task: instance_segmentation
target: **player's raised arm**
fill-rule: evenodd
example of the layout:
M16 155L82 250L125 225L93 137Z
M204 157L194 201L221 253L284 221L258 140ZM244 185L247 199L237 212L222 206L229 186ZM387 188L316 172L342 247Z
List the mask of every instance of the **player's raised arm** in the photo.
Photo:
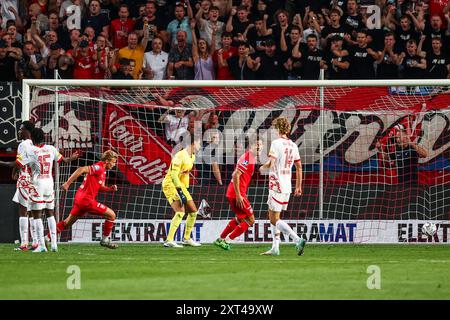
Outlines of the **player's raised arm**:
M79 167L69 178L62 186L65 191L67 191L72 183L80 177L81 175L90 173L89 172L89 166L85 166L83 167Z

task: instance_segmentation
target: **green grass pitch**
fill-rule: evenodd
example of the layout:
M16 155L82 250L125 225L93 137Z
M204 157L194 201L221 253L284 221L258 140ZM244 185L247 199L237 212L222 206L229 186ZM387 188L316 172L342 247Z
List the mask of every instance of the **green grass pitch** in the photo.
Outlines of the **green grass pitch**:
M212 245L204 245L198 248L165 248L161 245L122 245L116 250L111 250L95 245L61 244L58 253L35 254L31 252L15 252L13 244L1 244L0 249L0 299L228 299L446 299L450 299L450 250L449 246L413 245L307 245L304 256L297 256L293 245L281 245L281 256L260 256L259 253L267 249L268 245L234 245L231 251L224 251ZM366 271L371 264L380 267L381 288L369 290L366 284L371 274ZM67 274L67 268L72 265L79 266L81 289L71 290L67 288L68 279L72 274Z

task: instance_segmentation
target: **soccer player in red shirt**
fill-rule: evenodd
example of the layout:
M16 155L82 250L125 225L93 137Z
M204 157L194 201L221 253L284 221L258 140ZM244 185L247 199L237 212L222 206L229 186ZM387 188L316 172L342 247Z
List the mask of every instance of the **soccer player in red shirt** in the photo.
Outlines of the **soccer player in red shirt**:
M91 166L79 167L63 185L64 190L68 190L71 184L81 175L86 174L83 182L76 194L73 207L69 215L65 220L61 221L57 224L57 232L59 233L72 225L81 217L88 213L105 217L105 221L103 231L103 236L100 245L114 250L118 245L111 242L110 238L110 234L112 230L116 216L115 212L103 204L97 202L96 197L99 191L112 192L117 191L117 185L105 186L106 170L112 169L116 164L118 156L115 152L109 150L103 153L100 161Z
M255 220L254 218L252 206L247 198L247 192L255 167L256 161L256 157L260 155L262 151L262 141L258 139L253 139L250 143L249 150L241 156L232 175L232 180L228 187L226 195L232 210L236 215L236 217L230 220L220 236L214 243L216 245L226 250L230 249L230 242L245 232L249 227L253 225Z

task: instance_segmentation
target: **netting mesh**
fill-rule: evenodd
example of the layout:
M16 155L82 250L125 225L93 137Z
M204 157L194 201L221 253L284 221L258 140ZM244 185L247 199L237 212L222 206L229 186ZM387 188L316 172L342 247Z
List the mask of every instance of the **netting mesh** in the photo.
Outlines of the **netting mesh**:
M449 221L449 126L450 122L449 91L447 87L334 87L321 90L316 87L241 87L211 88L153 87L147 88L67 87L55 89L50 87L33 87L29 116L46 132L48 141L61 149L66 156L78 149L82 155L77 162L59 168L58 182L64 182L78 166L90 165L98 161L103 150L114 149L119 155L118 167L108 173L108 184L117 184L120 190L113 194L99 194L98 200L117 212L118 222L113 233L120 241L164 241L173 213L161 189L161 182L170 163L171 156L191 134L201 137L203 143L191 176L191 192L197 205L206 204L210 207L200 219L227 221L233 216L225 196L236 162L247 146L246 138L257 131L265 144L260 163L266 162L271 141L277 136L271 129L272 120L280 116L288 118L292 126L291 138L299 147L304 176L302 197L292 197L283 218L291 223L297 232L312 241L338 241L351 237L356 242L382 241L393 237L388 231L399 221ZM268 177L255 172L248 196L260 225L250 230L243 238L249 241L269 241L267 215ZM74 225L71 231L63 235L62 240L87 241L100 239L100 221L88 217ZM60 220L69 214L80 179L68 193L59 192ZM411 232L409 224L394 235L408 240L413 232L420 232L420 226L415 223ZM401 135L407 137L418 149L401 142ZM323 151L323 169L321 178L320 155ZM54 102L56 98L60 101L57 113ZM321 203L320 190L324 193Z

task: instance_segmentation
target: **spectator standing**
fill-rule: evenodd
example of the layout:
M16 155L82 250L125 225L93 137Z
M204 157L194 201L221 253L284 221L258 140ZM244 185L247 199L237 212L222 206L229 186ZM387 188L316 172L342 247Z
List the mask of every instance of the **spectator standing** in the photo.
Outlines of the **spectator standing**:
M17 57L11 56L11 53L7 51L7 43L2 39L0 39L0 82L13 81L17 81L16 72L16 64L19 59Z
M398 79L399 73L398 67L399 61L399 56L400 52L397 51L395 43L395 36L393 32L388 32L384 37L384 47L382 52L377 60L378 67L377 68L377 79Z
M446 54L443 53L442 48L442 39L437 37L433 38L431 43L432 49L430 52L423 52L426 56L427 72L425 78L430 79L445 79L450 78L450 57Z
M406 45L409 40L415 40L416 43L418 43L420 36L418 32L413 28L411 24L411 20L409 16L403 15L400 19L400 28L396 28L396 38L397 50L400 52L406 52Z
M192 45L192 32L196 32L191 30L190 21L193 17L192 9L190 5L189 1L185 4L181 2L176 3L175 8L175 19L170 22L167 27L167 31L169 35L170 39L171 46L176 45L177 43L177 39L176 35L179 30L184 30L188 36L186 41L188 45ZM186 11L187 10L188 14L186 17Z
M109 38L109 28L110 22L108 16L100 11L101 7L100 6L100 0L90 0L89 5L89 9L88 13L82 20L82 30L89 26L95 30L95 35L96 37L101 34L107 38Z
M378 60L381 54L381 53L374 50L368 43L367 34L365 31L362 30L357 33L357 45L350 50L350 73L351 79L375 79L375 73L374 62Z
M189 116L185 114L185 110L181 110L179 109L175 110L175 115L170 114L170 108L157 120L161 123L165 123L165 129L166 141L172 146L176 145L181 134L187 131L189 122Z
M93 79L94 72L96 63L96 56L94 52L89 48L89 43L86 39L79 42L79 46L70 53L73 60L74 69L73 67L73 79Z
M138 36L136 32L131 32L128 36L128 45L125 47L120 49L118 53L118 59L125 58L135 60L136 66L132 74L134 79L140 79L142 73L142 69L145 49L147 45L149 34L148 29L145 24L144 36L142 39L141 43L138 43Z
M144 70L145 78L152 80L161 80L166 79L167 71L168 60L169 58L168 53L162 50L163 46L163 41L160 37L155 37L152 43L152 50L145 53L144 58L144 67L143 65Z
M212 42L212 34L214 29L216 33L214 48L220 49L221 47L220 39L225 25L222 21L218 21L219 15L219 9L213 5L209 10L208 15L209 19L205 20L202 16L202 14L196 16L197 18L197 23L199 27L200 37L206 40L210 46L212 45L211 40ZM200 8L199 12L202 13L203 8Z
M324 55L323 51L317 48L317 44L318 40L316 35L310 34L307 39L307 43L306 48L301 49L301 56L300 56L302 63L302 79L309 80L318 80L320 76L320 69L326 68L326 64L324 59Z
M168 42L168 33L164 30L166 30L166 26L163 18L161 15L157 15L157 4L153 1L148 1L145 6L145 16L136 20L135 29L136 32L139 37L144 37L144 29L148 30L148 37L149 47L147 51L151 50L151 43L156 35L164 39L164 42Z
M343 49L343 38L336 36L330 39L331 43L330 51L326 59L328 68L328 79L334 80L349 79L349 74L350 60L348 50Z
M272 29L267 29L267 16L262 15L258 15L255 19L254 24L248 31L246 36L248 44L257 52L265 52L265 46L261 44L272 37Z
M194 64L194 80L214 80L215 78L214 65L212 55L214 51L214 47L216 32L217 31L213 30L212 37L212 47L211 49L205 39L201 38L197 41L197 38L195 34L195 20L192 20L191 25L193 41L192 46L192 56Z
M213 61L217 67L216 78L218 80L233 80L234 78L230 71L229 66L228 68L227 60L233 56L237 56L238 52L236 47L232 46L232 34L225 31L222 35L222 48L215 51L213 55Z
M194 73L193 66L194 66L191 49L187 45L186 40L187 36L185 31L179 30L177 33L177 45L172 48L169 54L168 75L169 80L174 78L178 80L194 80Z
M111 36L112 44L114 48L120 49L127 46L128 34L134 30L134 24L135 24L134 20L129 18L129 9L126 4L122 4L119 9L118 13L119 17L111 22L110 30Z
M50 45L49 55L48 55L46 63L45 74L45 78L48 79L54 79L55 77L55 70L59 70L59 62L62 56L62 50L61 46L57 43L53 43L55 44Z
M255 62L254 58L250 56L250 46L245 42L241 42L238 46L238 56L233 56L227 59L227 63L229 67L231 73L236 80L255 80L255 72L253 71L255 67Z
M19 61L18 66L18 80L27 79L40 79L44 76L45 68L45 61L42 56L42 55L36 52L36 48L32 41L25 41L23 51L23 58Z
M426 59L418 55L417 49L417 45L416 40L412 39L407 42L406 47L408 51L400 53L400 59L399 63L401 64L403 71L403 79L424 79L426 75L427 64Z
M245 6L240 6L238 7L233 7L229 16L226 26L226 32L231 32L233 35L233 40L237 42L243 37L246 39L247 31L251 23L248 17L249 16L249 12Z
M254 70L257 71L257 79L266 80L282 80L286 79L286 70L283 65L284 61L283 57L277 48L274 40L270 39L265 42L265 53L261 54L255 58L255 65Z

